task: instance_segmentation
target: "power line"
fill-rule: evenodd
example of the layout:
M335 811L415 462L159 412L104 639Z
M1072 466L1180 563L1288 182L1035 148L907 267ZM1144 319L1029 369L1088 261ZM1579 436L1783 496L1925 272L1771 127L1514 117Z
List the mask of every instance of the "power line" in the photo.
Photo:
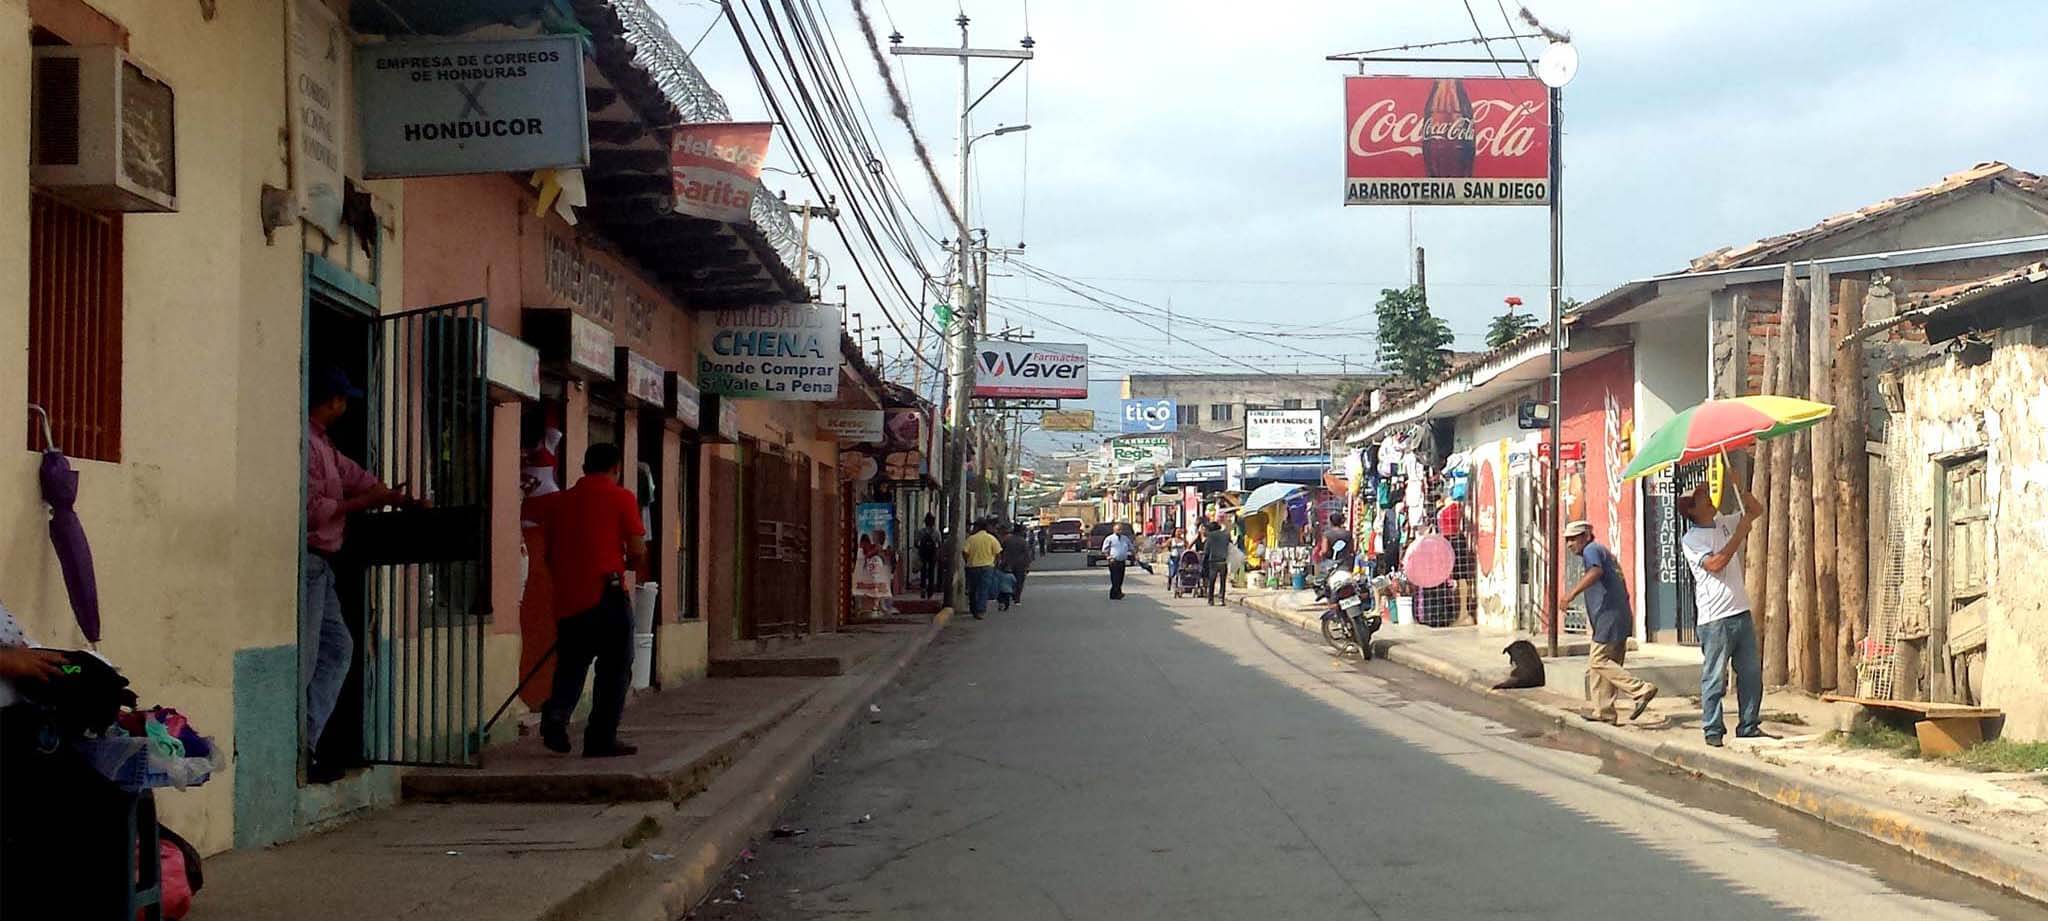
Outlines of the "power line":
M1480 25L1469 0L1463 0L1463 4L1476 34L1480 40L1479 44L1486 50L1488 57L1492 60L1500 77L1506 78L1505 70L1498 58L1494 54L1491 47L1492 43L1485 34L1484 30Z
M777 120L792 137L791 151L820 199L829 198L819 181L817 172L811 165L803 150L779 101L769 87L767 76L730 3L726 0L721 6L745 57L756 78L759 89ZM909 338L895 318L888 310L883 298L838 222L834 224L862 281L887 321L901 339L908 342ZM942 372L941 368L919 353L918 357L936 372Z

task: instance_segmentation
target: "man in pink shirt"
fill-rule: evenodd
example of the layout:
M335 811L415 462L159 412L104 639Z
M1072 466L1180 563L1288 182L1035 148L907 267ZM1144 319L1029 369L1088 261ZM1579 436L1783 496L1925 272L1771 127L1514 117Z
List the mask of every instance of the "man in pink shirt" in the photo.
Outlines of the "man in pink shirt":
M425 504L387 486L342 453L331 443L326 430L346 413L349 400L364 397L339 367L316 369L309 382L309 406L306 445L307 472L306 545L300 636L300 676L305 699L305 745L314 752L338 699L353 658L353 642L337 592L333 558L343 548L347 515L392 505ZM316 783L332 782L342 776L341 766L322 763L316 756L309 767L308 779Z

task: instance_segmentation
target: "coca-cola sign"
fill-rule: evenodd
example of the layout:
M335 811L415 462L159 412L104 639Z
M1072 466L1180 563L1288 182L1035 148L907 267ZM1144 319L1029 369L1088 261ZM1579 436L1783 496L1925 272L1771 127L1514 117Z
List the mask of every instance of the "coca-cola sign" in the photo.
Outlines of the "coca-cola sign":
M1357 76L1346 78L1346 205L1478 204L1489 205L1545 205L1550 202L1550 90L1536 78Z

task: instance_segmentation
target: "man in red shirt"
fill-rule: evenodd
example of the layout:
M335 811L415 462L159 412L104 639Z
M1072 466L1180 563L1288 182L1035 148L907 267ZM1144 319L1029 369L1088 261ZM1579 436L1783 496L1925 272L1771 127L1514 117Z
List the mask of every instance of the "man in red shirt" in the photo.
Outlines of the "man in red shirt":
M613 757L633 754L637 749L618 738L617 731L632 675L632 610L623 579L628 566L639 572L646 564L645 534L637 501L620 483L621 452L615 444L593 444L584 452L583 475L572 488L529 500L523 511L524 518L541 528L545 536L546 558L553 580L559 656L550 696L543 707L542 740L550 750L563 754L571 750L567 728L593 660L596 664L592 708L584 734L584 757Z

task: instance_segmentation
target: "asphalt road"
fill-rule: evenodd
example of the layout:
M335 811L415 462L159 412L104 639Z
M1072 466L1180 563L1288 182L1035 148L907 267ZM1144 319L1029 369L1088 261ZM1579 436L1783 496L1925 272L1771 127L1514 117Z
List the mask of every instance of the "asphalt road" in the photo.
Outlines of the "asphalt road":
M2048 911L1745 797L1604 753L1568 750L1571 742L1477 696L1387 664L1336 660L1305 635L1233 609L1166 597L1164 577L1132 572L1125 601L1109 602L1103 569L1081 569L1079 555L1054 555L1031 577L1023 605L983 621L956 620L857 728L781 820L792 836L765 838L697 915L709 919L1427 919L1627 919L1731 921L2048 918Z

